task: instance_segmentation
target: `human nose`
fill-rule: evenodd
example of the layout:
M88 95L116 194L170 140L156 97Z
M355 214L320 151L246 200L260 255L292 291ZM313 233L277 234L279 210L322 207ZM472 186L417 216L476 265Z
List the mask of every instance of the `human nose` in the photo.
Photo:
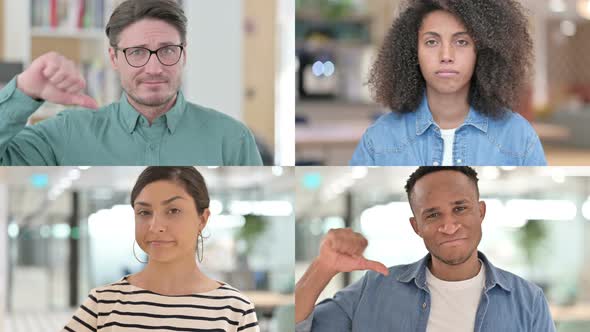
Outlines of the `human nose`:
M461 228L461 224L459 224L452 216L443 220L443 224L439 226L438 231L445 234L449 235L453 235L454 234Z
M162 220L154 214L151 219L149 225L149 231L156 233L160 233L165 231L166 230L166 226L163 220Z
M148 61L144 67L145 67L145 72L151 74L158 74L162 72L162 65L157 57L157 53L153 53L148 60Z
M443 43L442 47L440 49L440 55L441 63L453 63L454 61L454 49L451 44L452 43Z

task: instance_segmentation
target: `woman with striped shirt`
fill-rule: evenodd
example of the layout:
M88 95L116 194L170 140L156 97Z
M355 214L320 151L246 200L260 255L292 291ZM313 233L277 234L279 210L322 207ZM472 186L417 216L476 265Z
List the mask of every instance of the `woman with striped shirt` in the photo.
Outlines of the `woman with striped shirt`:
M252 302L230 285L211 279L201 272L196 262L195 253L202 260L202 246L199 253L199 241L202 245L202 231L206 225L210 214L208 190L201 174L194 167L148 167L139 177L131 193L131 204L135 212L135 237L138 244L149 256L145 269L109 285L93 289L62 332L113 331L189 331L218 332L239 331L250 332L259 331L257 319Z

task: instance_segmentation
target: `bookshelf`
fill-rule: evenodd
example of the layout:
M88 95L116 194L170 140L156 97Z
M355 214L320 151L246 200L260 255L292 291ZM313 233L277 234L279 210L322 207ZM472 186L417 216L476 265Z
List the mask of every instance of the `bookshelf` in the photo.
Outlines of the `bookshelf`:
M85 29L58 28L54 29L43 27L32 27L31 32L31 37L48 38L63 38L84 39L100 41L106 37L104 30L95 28Z
M101 107L119 99L121 93L120 84L115 72L110 67L110 61L108 57L108 41L104 32L104 27L114 7L123 0L36 0L14 1L0 0L0 55L4 55L4 60L23 63L27 67L36 58L50 51L56 51L78 64L88 83L88 93L96 99ZM51 116L64 109L64 106L46 103L30 118L33 123ZM57 6L55 11L50 9L53 3ZM12 45L8 50L4 45Z

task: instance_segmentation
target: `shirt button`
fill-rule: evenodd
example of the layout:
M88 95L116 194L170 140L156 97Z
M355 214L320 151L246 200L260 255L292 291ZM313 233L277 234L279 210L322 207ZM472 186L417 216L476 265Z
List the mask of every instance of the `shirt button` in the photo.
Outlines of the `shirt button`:
M439 166L440 165L439 162L435 161L434 163L433 161L433 166Z
M422 309L426 309L427 305L427 304L425 301L422 305Z
M458 164L462 163L462 160L461 159L457 159L457 163L460 163Z

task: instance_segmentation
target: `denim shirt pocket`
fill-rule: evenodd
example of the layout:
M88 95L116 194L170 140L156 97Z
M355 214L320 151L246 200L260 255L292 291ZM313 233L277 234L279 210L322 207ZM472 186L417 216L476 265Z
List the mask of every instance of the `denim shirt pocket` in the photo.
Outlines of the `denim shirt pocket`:
M490 120L488 129L484 132L480 131L476 136L473 146L478 148L470 152L479 165L510 166L545 166L546 162L544 154L539 138L530 123L517 113L508 113L504 119Z
M521 165L525 155L524 149L518 149L518 144L509 140L494 135L489 133L480 133L475 136L469 152L470 160L476 160L476 165L505 166L516 166Z

